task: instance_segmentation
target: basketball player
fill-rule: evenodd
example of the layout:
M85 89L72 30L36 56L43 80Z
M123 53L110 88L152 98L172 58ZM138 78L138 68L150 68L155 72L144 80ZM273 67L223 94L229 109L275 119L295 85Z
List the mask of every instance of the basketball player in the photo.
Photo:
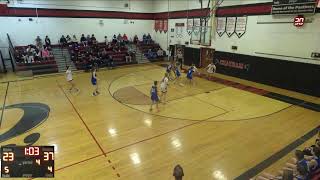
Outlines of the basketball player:
M167 75L168 73L168 78L169 80L173 80L172 76L171 75L171 71L173 70L173 66L171 62L167 67L166 70Z
M154 84L151 88L150 95L151 93L151 100L152 102L150 107L150 111L152 111L152 108L153 104L156 104L156 107L159 112L159 110L158 106L159 100L157 86L157 81L154 81Z
M193 73L197 71L197 69L193 63L192 65L189 69L187 73L187 79L189 80L189 84L192 85L193 85Z
M71 86L71 88L69 89L70 93L73 89L74 90L78 92L80 90L76 88L74 82L73 84L73 79L72 72L70 68L70 66L65 67L67 68L66 73L66 79Z
M216 72L216 67L212 61L206 68L208 73L208 77L207 75L208 80L210 80L212 75Z
M100 94L100 92L98 90L98 82L97 82L98 80L96 72L96 67L93 67L91 79L91 82L94 87L93 96L96 96Z
M179 67L181 66L176 66L175 69L175 75L176 77L174 83L175 84L180 82L180 78L181 74Z
M165 105L166 101L167 89L169 80L168 77L168 73L165 73L165 75L161 82L160 86L161 92L161 99L162 103L164 103Z

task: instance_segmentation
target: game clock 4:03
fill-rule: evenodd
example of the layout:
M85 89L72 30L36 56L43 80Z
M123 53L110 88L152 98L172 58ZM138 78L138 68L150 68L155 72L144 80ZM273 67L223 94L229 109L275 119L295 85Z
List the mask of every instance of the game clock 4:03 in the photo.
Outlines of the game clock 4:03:
M4 178L20 177L25 178L34 178L39 177L54 178L54 146L15 146L9 147L11 146L1 147L1 177Z

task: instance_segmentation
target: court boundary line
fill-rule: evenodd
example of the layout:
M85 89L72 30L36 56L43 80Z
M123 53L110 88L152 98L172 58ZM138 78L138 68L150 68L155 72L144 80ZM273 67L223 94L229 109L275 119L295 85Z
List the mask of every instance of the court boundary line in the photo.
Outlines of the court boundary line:
M10 82L7 82L7 85L5 94L3 103L1 116L0 121L0 128L1 128L3 117L6 104L6 102L9 86Z
M78 111L75 107L74 105L63 89L57 81L56 82L58 86L65 96L78 116L81 121L91 136L92 138L95 142L101 151L104 155L106 158L106 154L101 146L91 131L88 126L85 122L82 117Z
M64 94L67 99L80 119L95 142L98 146L105 158L107 158L108 162L110 161L111 162L109 157L107 157L107 155L100 144L99 143L98 141L93 134L88 126L85 122L84 120L78 111L75 106L65 92L56 79L56 82L58 86ZM120 174L117 171L115 167L111 165L113 170L114 170L118 178L119 176L120 178Z

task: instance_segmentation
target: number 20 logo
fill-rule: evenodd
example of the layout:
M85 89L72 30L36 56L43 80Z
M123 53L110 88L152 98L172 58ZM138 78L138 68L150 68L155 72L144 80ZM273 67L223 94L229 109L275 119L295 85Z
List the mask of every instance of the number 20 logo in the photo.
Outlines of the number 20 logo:
M296 27L300 27L304 25L305 21L305 17L301 16L298 16L294 18L294 24Z

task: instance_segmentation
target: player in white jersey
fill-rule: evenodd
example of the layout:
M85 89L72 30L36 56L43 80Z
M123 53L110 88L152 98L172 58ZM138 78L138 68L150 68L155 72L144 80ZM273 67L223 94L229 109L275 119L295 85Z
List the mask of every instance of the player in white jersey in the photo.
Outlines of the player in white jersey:
M210 81L211 76L216 72L216 67L213 62L209 64L206 68L208 73L208 77L207 77Z
M167 91L169 79L168 77L168 73L165 73L165 75L161 82L160 87L161 92L161 96L160 98L163 104L164 103L165 105L166 101Z
M66 73L66 79L71 86L72 87L68 90L71 92L73 90L79 91L79 89L75 87L75 85L73 81L72 70L71 72L70 66L65 67L67 68Z

